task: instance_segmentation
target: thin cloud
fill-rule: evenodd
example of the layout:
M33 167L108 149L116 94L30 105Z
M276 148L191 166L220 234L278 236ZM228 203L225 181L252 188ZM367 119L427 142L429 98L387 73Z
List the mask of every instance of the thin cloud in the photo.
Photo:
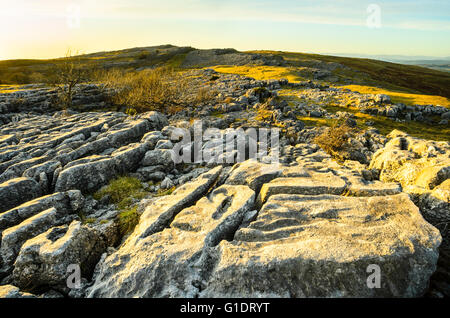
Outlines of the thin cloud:
M366 26L367 13L366 9L370 1L362 1L356 5L347 0L336 1L322 0L312 0L300 1L280 0L276 1L260 0L241 1L231 0L225 1L207 0L168 0L164 2L153 0L135 0L131 1L117 0L99 0L95 1L81 0L43 0L39 1L27 0L17 0L1 7L0 17L33 18L67 18L69 5L79 5L81 18L87 19L130 20L141 19L164 20L209 21L225 22L232 21L240 21L274 23L289 23L348 26L362 27ZM381 8L382 26L388 28L427 31L450 30L450 18L439 7L450 7L444 2L435 0L425 1L413 1L414 5L406 5L406 1L378 1ZM426 9L427 18L423 18L418 11ZM436 20L430 17L433 13L437 16Z

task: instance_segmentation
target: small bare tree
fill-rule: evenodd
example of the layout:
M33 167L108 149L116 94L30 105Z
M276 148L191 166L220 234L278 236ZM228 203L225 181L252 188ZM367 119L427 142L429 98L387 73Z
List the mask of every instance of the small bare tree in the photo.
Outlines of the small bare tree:
M65 110L71 108L76 86L80 84L86 77L87 73L86 69L82 66L81 60L78 54L72 55L72 51L68 48L64 59L55 63L52 76L50 78L50 84L58 90L58 98L62 109Z

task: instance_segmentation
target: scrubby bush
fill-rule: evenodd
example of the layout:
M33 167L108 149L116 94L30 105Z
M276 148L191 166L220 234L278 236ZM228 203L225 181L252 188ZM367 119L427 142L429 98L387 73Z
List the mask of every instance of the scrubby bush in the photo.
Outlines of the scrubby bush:
M132 114L154 110L166 113L171 114L181 111L187 106L192 105L203 105L216 98L217 92L206 86L198 87L194 85L190 85L189 78L173 68L165 66L141 71L124 70L114 69L97 72L94 79L98 82L101 83L112 104L121 107L126 107L126 113L132 112Z
M356 128L350 126L346 121L333 123L333 126L329 127L321 134L314 139L314 142L320 146L323 150L335 158L342 159L341 153L348 152L350 145L348 142L350 137L351 139L356 133Z
M217 92L213 90L212 90L208 87L202 87L198 89L195 95L194 100L193 102L198 105L206 104L210 102L214 99L217 94Z
M187 83L177 72L172 69L164 67L153 69L137 72L129 72L118 70L111 70L101 74L99 80L102 83L113 92L110 98L113 104L129 108L133 108L138 112L153 110L164 112L168 112L173 107L183 105L183 96Z

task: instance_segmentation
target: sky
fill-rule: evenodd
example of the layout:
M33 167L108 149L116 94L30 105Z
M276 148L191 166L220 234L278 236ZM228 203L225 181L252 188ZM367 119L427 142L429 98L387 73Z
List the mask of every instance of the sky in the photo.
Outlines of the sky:
M450 56L450 0L360 0L356 1L342 0L0 0L0 59L37 58L63 57L68 48L84 53L167 44L200 48L234 48L240 50L255 50L259 49L336 54L407 55L445 57Z

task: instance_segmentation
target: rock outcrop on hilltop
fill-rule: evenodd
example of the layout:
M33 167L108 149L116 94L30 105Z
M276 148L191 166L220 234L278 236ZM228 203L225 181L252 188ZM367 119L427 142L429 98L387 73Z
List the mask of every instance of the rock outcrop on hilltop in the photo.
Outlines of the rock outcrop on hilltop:
M3 101L0 132L0 297L382 297L419 297L430 292L435 295L449 295L448 251L449 239L445 225L449 222L450 147L448 143L423 140L395 131L385 138L374 129L363 132L351 140L361 160L335 160L311 140L323 129L307 127L296 119L302 111L313 116L329 116L324 112L309 105L293 108L276 97L282 85L305 88L303 94L333 94L334 90L316 83L293 84L284 80L260 81L235 75L220 75L211 70L200 70L200 82L214 74L217 78L212 84L222 95L217 102L198 108L192 107L169 116L156 112L128 116L120 112L37 112L35 107L16 113ZM135 206L139 218L133 231L124 237L120 229L120 209L106 197L94 199L94 194L119 176L131 176L147 186ZM203 135L178 147L180 127L194 135L193 114L202 119L201 132L213 131L216 138L212 141ZM237 127L243 131L268 127L254 135L233 135L233 146L241 145L246 155L223 146ZM199 151L203 160L195 163L175 162L175 148L179 155ZM71 265L80 266L80 286L71 289L67 284ZM277 150L269 140L279 134L270 128L282 126ZM266 150L256 152L253 159L248 154L255 144ZM373 102L385 105L390 101L381 97ZM30 104L44 102L33 94ZM272 114L266 118L260 119L261 112Z

